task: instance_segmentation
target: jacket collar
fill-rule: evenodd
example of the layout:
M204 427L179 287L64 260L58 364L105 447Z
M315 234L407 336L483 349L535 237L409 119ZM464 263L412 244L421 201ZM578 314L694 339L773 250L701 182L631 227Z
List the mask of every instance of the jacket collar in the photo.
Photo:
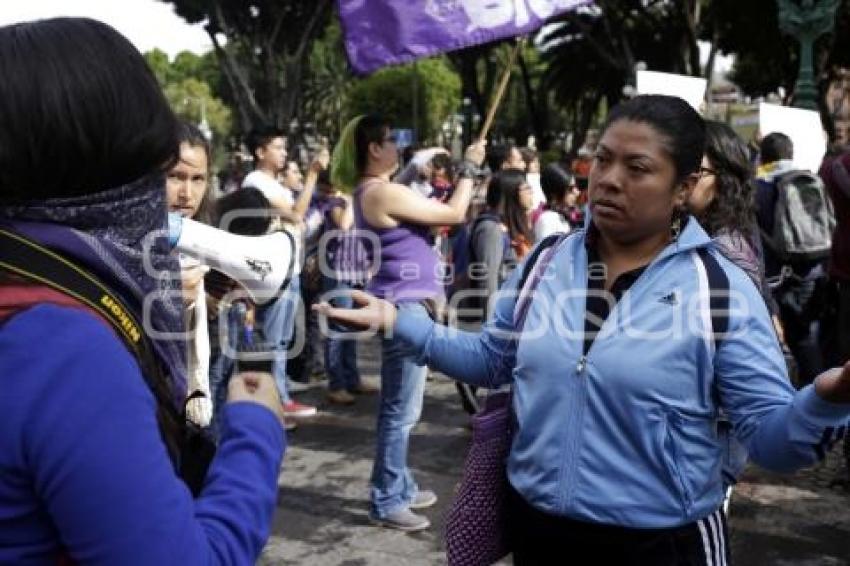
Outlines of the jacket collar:
M703 228L693 216L688 216L684 226L677 240L669 243L654 259L651 263L654 263L674 254L682 253L712 245L712 240L708 235ZM598 232L588 212L585 222L584 239L584 245L593 245L593 240Z

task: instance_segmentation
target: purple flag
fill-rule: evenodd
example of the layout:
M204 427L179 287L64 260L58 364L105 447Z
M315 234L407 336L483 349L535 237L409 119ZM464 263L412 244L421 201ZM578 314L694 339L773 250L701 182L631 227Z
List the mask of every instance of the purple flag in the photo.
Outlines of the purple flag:
M593 2L591 0L339 0L339 11L345 34L345 44L349 59L356 72L366 74L386 65L405 62L435 54L493 41L498 39L525 34L538 28L550 17Z

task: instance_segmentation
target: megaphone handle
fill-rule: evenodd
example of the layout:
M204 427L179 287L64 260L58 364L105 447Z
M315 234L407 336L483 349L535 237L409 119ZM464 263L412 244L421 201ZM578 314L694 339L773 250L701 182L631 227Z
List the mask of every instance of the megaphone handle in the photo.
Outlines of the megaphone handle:
M173 212L168 212L168 239L170 248L174 248L177 244L182 233L183 218L177 213Z

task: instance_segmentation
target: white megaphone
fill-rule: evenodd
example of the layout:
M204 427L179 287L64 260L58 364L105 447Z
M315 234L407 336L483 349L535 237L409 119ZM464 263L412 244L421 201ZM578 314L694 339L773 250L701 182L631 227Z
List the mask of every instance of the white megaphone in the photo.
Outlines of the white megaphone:
M287 286L293 274L297 250L293 236L285 231L262 236L239 236L184 217L176 213L169 213L169 241L173 249L225 274L242 285L257 304L263 304L279 296L281 290Z

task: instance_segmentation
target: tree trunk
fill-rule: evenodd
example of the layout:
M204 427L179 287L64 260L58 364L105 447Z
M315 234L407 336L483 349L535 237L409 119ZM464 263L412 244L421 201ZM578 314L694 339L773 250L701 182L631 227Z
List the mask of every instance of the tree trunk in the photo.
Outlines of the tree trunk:
M687 0L681 3L682 16L685 24L685 33L683 38L683 42L688 56L687 62L689 67L686 74L696 77L702 76L700 61L700 56L697 35L699 0Z
M522 77L522 82L524 90L528 114L530 119L535 138L539 143L543 141L545 133L545 129L536 103L535 93L532 87L530 75L523 55L520 49L517 55Z
M243 131L248 131L259 124L267 121L267 116L257 102L244 71L231 53L220 44L216 35L220 30L232 42L229 25L224 16L219 0L213 0L209 18L209 22L205 29L211 39L217 59L221 65L232 91L238 110Z
M585 95L581 100L576 111L577 120L574 122L576 126L570 150L571 155L575 156L584 143L587 132L593 119L596 114L602 94L594 91Z

